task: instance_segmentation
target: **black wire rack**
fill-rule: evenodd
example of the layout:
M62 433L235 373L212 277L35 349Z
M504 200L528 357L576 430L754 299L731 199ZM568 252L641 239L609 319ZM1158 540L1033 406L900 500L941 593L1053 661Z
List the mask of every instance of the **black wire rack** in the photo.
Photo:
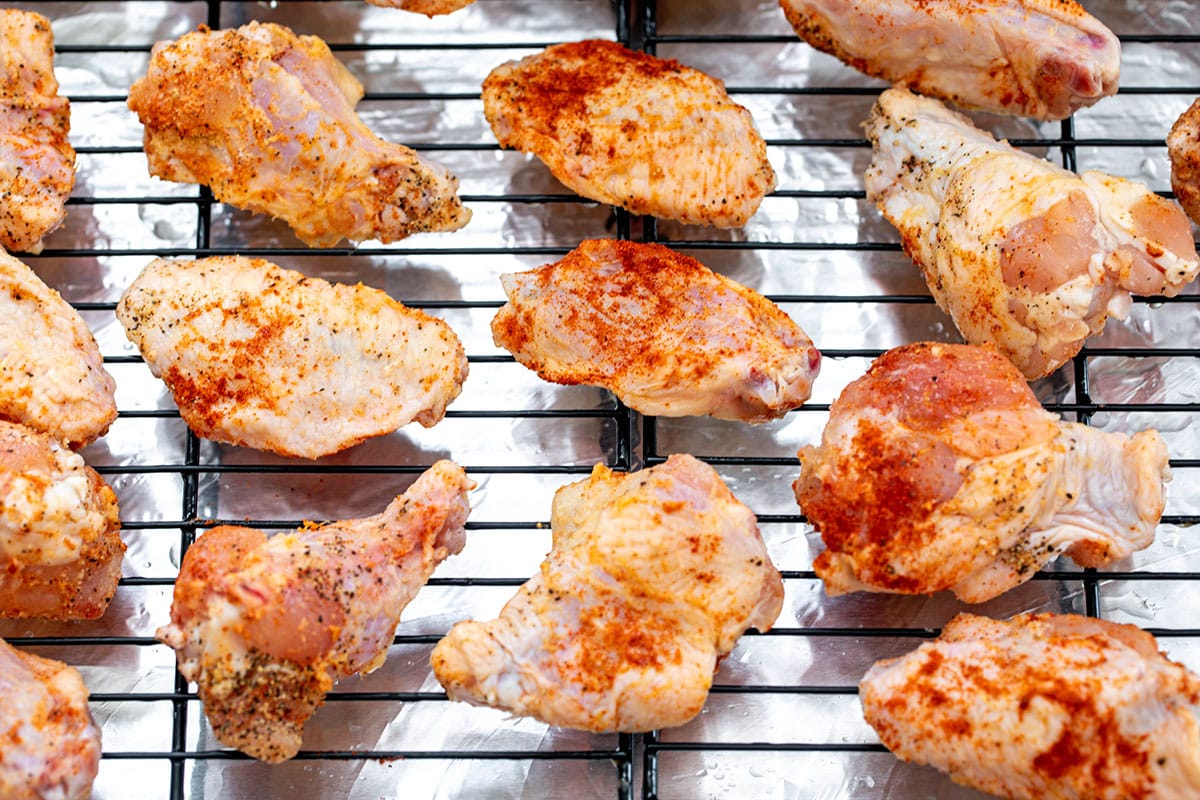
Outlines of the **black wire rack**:
M55 20L59 77L71 99L81 179L65 225L29 263L79 309L96 333L118 385L119 417L108 437L83 452L118 493L129 552L117 599L104 619L93 625L8 621L0 631L11 643L79 666L105 737L98 798L446 797L841 798L977 797L930 770L901 764L883 749L857 712L856 680L875 659L909 651L963 607L945 598L824 598L810 563L818 544L791 498L798 446L818 437L832 398L878 354L907 340L957 338L887 226L865 199L860 180L870 152L858 126L882 86L799 44L774 3L486 0L438 22L355 2L125 2L25 2ZM619 470L651 466L685 450L712 464L756 514L787 587L787 609L772 632L747 635L722 665L701 718L675 731L599 736L563 731L448 702L428 671L428 652L455 619L494 614L545 554L550 493L602 461ZM451 322L467 345L472 376L444 422L426 432L405 431L326 460L299 462L216 446L193 435L122 335L112 311L123 288L150 258L237 253L340 280L367 282ZM152 637L166 615L179 557L196 536L215 523L247 524L274 531L315 519L370 515L441 455L454 457L480 485L464 554L445 563L406 612L384 669L340 684L307 728L304 750L286 765L266 766L219 746L208 732L196 694L174 671L174 655ZM151 42L204 25L227 28L252 19L281 22L325 38L368 88L360 109L371 126L455 170L477 219L464 231L380 245L310 251L280 226L221 205L205 190L147 179L138 126L124 106L129 79L143 73ZM765 293L805 325L826 358L813 402L768 426L641 417L600 391L544 386L491 343L486 324L503 299L495 274L555 260L587 235L666 243ZM565 191L535 161L499 150L483 122L477 85L490 66L586 34L613 39L721 76L762 128L781 182L750 226L735 233L684 227L594 206ZM1117 431L1157 426L1168 440L1175 480L1157 544L1119 568L1098 572L1059 562L980 611L998 617L1028 610L1071 611L1141 624L1175 657L1200 669L1200 539L1200 440L1190 428L1200 407L1200 302L1193 288L1178 297L1138 299L1128 323L1113 323L1062 371L1034 386L1045 406L1067 418ZM1059 124L987 118L1000 135L1073 169L1096 168L1145 180L1169 197L1163 139L1170 122L1200 93L1200 7L1153 2L1132 10L1112 2L1088 7L1120 34L1127 56L1120 94ZM566 31L552 21L580 19Z

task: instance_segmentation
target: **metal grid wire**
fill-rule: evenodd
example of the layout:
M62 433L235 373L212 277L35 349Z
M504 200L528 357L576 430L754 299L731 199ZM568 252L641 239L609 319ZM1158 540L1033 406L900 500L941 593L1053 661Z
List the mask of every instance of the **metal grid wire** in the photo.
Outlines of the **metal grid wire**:
M771 3L756 3L744 24L716 30L704 23L708 4L622 1L561 3L612 20L605 36L725 76L732 96L753 109L783 180L763 206L769 225L729 234L596 209L544 179L509 180L500 191L463 189L478 218L542 216L549 221L540 237L415 238L397 246L309 251L285 232L215 203L206 190L147 182L139 146L104 126L124 112L125 94L67 80L81 165L99 175L130 170L127 186L90 182L71 200L69 222L30 263L93 324L117 381L121 415L110 437L131 445L92 445L83 454L117 490L130 555L115 605L99 626L5 622L0 631L10 642L78 665L92 689L92 708L106 730L98 797L285 797L381 796L391 771L392 795L429 796L644 797L975 797L933 773L895 762L857 717L856 679L873 659L913 649L960 607L942 600L870 597L838 605L823 601L811 564L811 535L789 494L797 444L816 438L836 391L885 349L912 337L956 339L888 228L865 200L858 173L809 181L823 151L846 152L846 163L865 165L870 148L850 120L862 120L880 86L817 56L804 71L783 61L804 51ZM653 465L682 450L713 464L756 513L788 588L788 611L769 635L749 634L721 668L702 719L679 730L638 735L594 736L545 730L449 704L428 675L427 653L450 623L436 608L497 608L535 568L488 570L482 561L516 543L537 557L544 549L549 492L586 474L596 459L621 470ZM195 692L173 672L173 654L155 641L180 555L204 528L224 522L283 530L332 507L310 497L353 490L391 494L432 462L430 442L447 426L457 437L542 442L535 458L468 443L450 452L493 495L529 491L514 513L482 501L471 516L468 547L485 553L457 570L441 568L406 615L381 677L343 682L309 726L303 751L290 763L269 768L218 746L207 734ZM465 327L472 377L487 388L417 442L353 457L297 462L211 446L186 430L169 400L145 397L145 367L121 340L112 312L122 288L149 258L237 253L386 287L400 300ZM537 387L510 403L503 387L533 380L481 335L501 293L415 289L388 276L410 261L462 272L481 259L532 266L559 257L577 244L576 229L673 246L765 292L807 326L827 359L815 400L778 425L755 430L727 423L644 419L603 394ZM1058 563L983 612L1001 616L1028 609L1069 610L1143 624L1176 657L1200 668L1200 631L1192 618L1200 598L1196 491L1200 451L1185 435L1197 403L1197 295L1193 289L1174 299L1136 300L1133 321L1094 340L1065 370L1035 387L1047 407L1067 418L1117 429L1168 428L1176 484L1153 557L1103 573ZM357 18L356 3L174 3L129 1L120 3L23 2L57 21L59 71L127 60L144 66L151 38L88 33L88 20L113 13L164 19L174 37L202 22L217 29L252 19L302 19L353 67L401 63L407 69L474 58L498 63L565 39L518 17L539 3L479 0L471 13L512 11L511 28L495 36L424 33L359 37L326 22ZM1161 126L1134 132L1071 120L1042 128L996 121L1016 145L1042 151L1072 169L1118 165L1132 177L1139 158L1164 159ZM479 92L454 81L398 89L375 71L362 106L375 117L477 106ZM506 159L492 141L452 132L409 143L433 159L487 171ZM1159 85L1133 79L1113 102L1181 110L1200 90L1195 71ZM1197 47L1200 29L1165 33L1150 25L1117 31L1134 55ZM356 718L402 719L413 732L362 739ZM1164 391L1131 394L1111 377L1123 371L1166 383ZM1147 20L1200 18L1197 7L1146 6ZM150 226L163 241L107 234L125 218ZM810 122L789 128L779 110L808 109ZM369 514L360 492L346 499L344 516ZM504 730L494 738L455 733L489 726ZM758 78L762 62L784 63L779 74ZM524 425L535 431L530 440L505 433ZM64 38L58 20L76 20Z

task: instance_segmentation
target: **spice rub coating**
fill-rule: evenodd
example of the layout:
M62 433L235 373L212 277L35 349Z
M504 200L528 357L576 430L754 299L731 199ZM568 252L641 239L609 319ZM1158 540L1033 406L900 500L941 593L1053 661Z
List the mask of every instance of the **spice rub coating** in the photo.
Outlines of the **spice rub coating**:
M588 479L562 487L554 497L551 520L553 544L537 575L523 585L492 622L458 622L436 646L431 657L434 673L452 699L496 707L554 725L592 731L642 731L683 724L701 711L719 658L731 651L746 628L767 631L782 611L783 581L768 557L752 511L736 499L712 468L688 455L673 455L662 465L623 475L598 464Z
M383 664L402 611L442 561L461 550L465 541L464 525L469 511L467 492L474 486L457 463L439 460L379 515L304 527L268 537L262 530L222 525L203 533L185 554L175 586L170 623L155 632L158 639L176 650L179 673L197 684L204 711L217 740L262 761L276 763L293 757L301 747L303 727L335 682L346 676L371 672Z
M766 146L747 109L730 100L721 82L683 64L632 51L612 41L588 40L552 46L539 53L495 68L483 82L483 110L500 145L536 155L564 185L583 197L655 217L724 228L743 226L775 185L775 174L767 159Z
M84 320L55 290L47 286L26 264L0 251L0 419L22 423L78 448L102 436L118 415L115 399L115 381L105 369L98 345Z
M301 240L314 247L334 246L344 239L392 242L422 231L453 231L465 225L471 216L455 193L459 181L444 168L427 161L408 147L383 141L367 128L353 109L364 93L361 84L316 36L299 36L278 24L253 22L236 29L213 31L203 27L172 42L159 42L154 46L147 74L131 86L128 103L145 127L144 146L151 175L167 180L208 185L219 201L285 220Z
M994 343L1031 380L1052 373L1080 351L1087 337L1100 332L1109 314L1123 320L1131 305L1131 295L1176 295L1200 273L1200 264L1188 219L1178 205L1160 197L1142 184L1090 170L1079 175L997 140L939 102L901 89L882 92L865 126L874 151L864 180L867 195L898 230L905 250L920 267L933 296L970 343Z
M1165 505L1165 483L1170 477L1167 452L1161 437L1153 430L1127 436L1061 420L1043 410L1019 372L993 348L920 342L887 351L834 401L820 444L800 449L801 473L794 485L797 501L826 544L813 565L829 596L860 590L921 595L949 589L963 602L982 603L1030 579L1037 570L1062 553L1086 567L1102 567L1151 544Z
M808 400L821 357L806 334L783 310L758 293L712 271L694 259L659 245L610 240L587 240L561 260L532 271L500 276L509 301L492 320L494 343L511 351L518 361L553 383L597 385L612 390L623 402L641 413L668 416L704 415L757 423L777 418Z
M1200 225L1200 99L1197 99L1174 123L1166 139L1171 167L1171 181L1172 189L1180 203L1194 222Z
M963 107L1049 120L1059 120L1118 91L1121 49L1117 36L1073 0L779 0L785 14L801 40L866 74Z
M157 260L148 265L119 300L116 315L154 373L166 382L186 422L198 435L219 441L297 457L314 458L340 451L373 436L389 433L413 420L430 427L443 418L447 404L458 395L469 368L461 343L446 323L398 303L382 291L360 285L333 284L257 259L228 256L193 260Z
M863 677L859 691L865 718L892 752L906 761L933 765L959 783L1010 800L1186 800L1200 795L1200 677L1159 653L1155 637L1135 627L1077 615L1023 614L1007 622L962 613L946 624L939 638L902 657L878 662Z
M21 651L0 639L0 695L5 699L0 705L0 796L7 800L85 800L91 797L93 783L98 773L101 754L101 733L90 713L88 705L89 693L78 670L62 662Z
M115 594L126 547L119 534L120 522L116 496L95 470L55 439L18 424L0 421L0 618L41 618L57 620L95 619L103 615Z
M69 99L58 94L58 83L54 73L54 38L50 21L40 14L14 9L0 9L0 246L9 251L41 252L43 237L57 228L66 216L65 204L74 187L76 154L68 139L70 127Z

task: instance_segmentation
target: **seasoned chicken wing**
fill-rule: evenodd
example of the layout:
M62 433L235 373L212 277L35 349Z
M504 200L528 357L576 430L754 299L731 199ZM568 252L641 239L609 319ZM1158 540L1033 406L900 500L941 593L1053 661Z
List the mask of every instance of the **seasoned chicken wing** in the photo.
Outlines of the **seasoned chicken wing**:
M147 266L118 302L116 315L154 373L166 382L187 424L201 437L290 456L315 458L345 449L370 437L389 433L413 420L430 427L444 417L446 405L459 394L468 366L460 341L446 323L398 303L382 291L359 285L330 284L258 259L215 257L188 261L159 259Z
M861 72L961 106L1046 120L1059 120L1118 91L1121 49L1117 36L1073 0L779 0L785 14L799 36L815 48L832 55Z
M77 447L87 444L104 434L118 414L114 396L116 383L104 368L98 345L81 316L25 264L0 251L0 418L24 424Z
M992 348L920 343L892 349L875 361L866 375L850 383L833 404L820 445L800 449L802 472L794 487L799 504L827 546L813 564L830 596L858 590L915 594L951 589L961 601L984 602L1031 578L1035 571L1063 552L1084 567L1102 567L1150 544L1163 511L1169 470L1165 444L1154 430L1129 437L1063 421L1043 410L1021 375Z
M1193 221L1200 225L1200 99L1197 99L1174 123L1167 137L1168 153L1171 165L1171 181L1172 189L1179 201Z
M116 496L97 473L85 464L82 457L45 435L18 424L0 421L0 617L36 617L63 620L99 618L107 608L118 585L125 546L119 535L120 524Z
M448 14L461 9L475 2L475 0L366 0L369 4L381 7L396 8L411 12L424 14L429 17Z
M460 622L437 644L430 659L436 676L454 700L497 707L554 725L594 731L642 731L683 724L701 711L719 658L731 651L746 628L769 629L782 609L782 578L769 559L751 510L737 500L712 468L688 455L673 455L662 465L629 474L617 474L598 464L589 479L563 487L556 493L552 510L553 547L538 572L491 622Z
M1049 374L1076 354L1088 336L1100 331L1108 315L1124 318L1130 308L1130 294L1174 296L1195 278L1200 265L1188 220L1179 207L1137 183L1091 171L1078 175L998 141L934 99L923 98L901 89L890 89L880 96L865 127L873 145L873 159L865 177L867 195L900 231L904 247L921 268L935 300L951 317L969 343L993 343L1031 379Z
M808 399L821 362L819 353L803 330L781 309L761 295L715 273L696 260L659 245L610 240L587 240L561 261L530 271L500 277L509 300L492 321L494 341L543 378L557 383L597 385L612 390L623 402L641 413L666 416L704 415L755 422L778 418Z
M68 99L58 95L58 84L53 70L54 39L50 21L36 12L0 8L0 245L11 251L41 252L42 239L61 224L66 215L65 204L75 184L75 152L68 140L70 112Z
M866 719L889 749L902 759L935 766L957 782L1011 800L1186 800L1200 795L1200 677L1159 653L1154 637L1135 627L1077 615L1025 614L1006 622L961 613L945 626L939 638L902 657L876 663L861 680L860 697Z
M456 230L471 218L456 194L458 180L443 167L426 161L409 148L380 140L354 113L364 89L318 37L300 36L277 24L252 22L237 29L210 31L206 28L154 46L148 73L131 86L128 104L145 126L144 147L152 175L171 181L206 184L219 201L285 220L301 240L312 246L333 246L343 239L395 241L417 232Z
M767 159L766 147L747 109L731 101L720 81L677 62L631 51L612 41L589 40L552 46L537 54L496 67L483 82L484 112L501 146L535 154L563 184L583 197L656 217L725 228L741 226L755 213L764 196L775 187L775 174Z
M263 531L223 525L204 533L186 552L175 587L170 624L159 629L155 636L176 650L180 674L196 684L216 740L271 764L291 758L300 749L303 727L335 682L349 675L371 672L383 663L402 611L441 561L461 550L465 540L464 526L469 510L467 494L472 485L459 465L440 460L380 514L368 518L313 525L267 538Z
M79 672L67 664L20 651L0 639L0 714L0 796L7 800L85 800L92 796L92 785L98 771L101 754L101 734L89 711L87 689Z

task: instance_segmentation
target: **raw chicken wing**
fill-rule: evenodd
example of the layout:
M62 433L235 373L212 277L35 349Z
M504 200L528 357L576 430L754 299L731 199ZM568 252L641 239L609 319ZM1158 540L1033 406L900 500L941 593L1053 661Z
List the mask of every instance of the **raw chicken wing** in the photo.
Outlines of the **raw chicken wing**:
M861 72L961 106L1046 120L1059 120L1118 91L1121 49L1118 37L1074 0L779 0L785 14L799 36L815 48L832 55Z
M99 348L84 320L56 291L46 286L27 265L0 251L0 418L22 423L77 447L87 444L105 433L118 414L114 398L115 382L105 370Z
M874 156L865 178L867 195L899 230L906 250L920 266L937 304L950 315L969 343L994 343L1031 380L1051 373L1077 353L1088 336L1100 331L1108 314L1124 319L1131 304L1130 294L1174 296L1195 278L1200 265L1188 220L1180 208L1137 183L1091 171L1078 175L996 140L938 102L899 88L882 93L866 125Z
M472 4L476 0L366 0L369 4L381 7L396 8L407 11L424 14L429 17L448 14Z
M190 261L160 259L151 263L125 292L117 307L117 316L151 368L168 385L185 421L201 437L292 456L315 458L342 450L370 437L389 433L413 420L430 427L444 417L446 405L458 395L467 372L467 361L459 340L446 323L400 304L381 291L360 285L329 284L256 258L215 257Z
M730 100L721 81L676 62L633 51L612 41L590 40L551 46L540 53L496 67L483 82L484 112L501 146L535 154L563 184L583 197L656 217L725 228L743 226L775 185L775 174L767 159L766 147L747 109Z
M832 406L820 445L799 450L802 472L794 486L798 502L827 545L813 564L830 596L857 590L917 594L949 589L965 602L982 603L1029 579L1041 567L1063 552L1084 567L1102 567L1151 544L1164 507L1169 468L1165 444L1154 430L1129 437L1063 421L1043 410L1021 375L991 347L920 343L893 349L877 359L865 376L849 384Z
M118 585L125 546L119 535L119 517L116 496L96 472L84 464L82 457L59 444L56 440L18 424L0 421L0 617L38 617L58 620L97 619L106 611Z
M176 650L179 671L187 680L196 682L204 711L218 741L271 764L291 758L300 749L303 727L335 682L349 675L371 672L383 663L403 609L444 559L460 551L465 541L464 524L469 511L467 493L472 485L459 465L440 460L376 517L307 526L269 538L260 530L222 525L203 534L186 552L175 588L170 624L159 629L155 636Z
M559 726L594 731L642 731L683 724L701 711L719 658L731 651L746 628L769 629L782 609L782 577L769 560L752 511L734 497L713 469L688 455L675 455L659 466L630 474L617 474L598 464L589 479L563 487L556 494L552 510L553 547L538 572L491 622L458 622L434 649L431 659L435 674L452 699L496 707Z
M54 40L50 21L36 12L0 8L0 245L11 251L41 252L43 237L58 227L66 216L65 203L75 184L75 152L68 140L70 112L68 99L58 95L58 84L53 70Z
M1198 99L1176 120L1166 139L1171 166L1171 185L1176 196L1193 221L1200 225L1200 99Z
M777 418L808 400L821 357L806 334L787 314L763 296L664 246L611 240L588 240L560 261L529 272L500 277L509 301L492 321L494 343L511 351L518 361L552 382L604 386L640 413L667 416L708 415L757 423Z
M957 782L1011 800L1188 800L1200 795L1200 677L1161 654L1152 635L1135 627L1077 615L1025 614L1006 622L961 613L945 626L939 638L902 657L878 662L865 674L859 689L865 717L888 748L903 760L936 766Z
M285 220L301 240L312 246L333 246L343 239L393 242L420 231L447 231L461 228L471 217L456 195L458 180L444 168L421 159L412 149L378 139L353 110L363 94L363 87L318 37L300 36L277 24L252 22L235 30L211 31L206 28L154 46L148 73L131 87L128 103L145 127L144 146L151 174L169 181L208 184L219 201Z
M20 651L0 639L0 711L0 796L6 800L85 800L90 797L101 757L101 734L88 709L88 691L79 672L67 664Z

